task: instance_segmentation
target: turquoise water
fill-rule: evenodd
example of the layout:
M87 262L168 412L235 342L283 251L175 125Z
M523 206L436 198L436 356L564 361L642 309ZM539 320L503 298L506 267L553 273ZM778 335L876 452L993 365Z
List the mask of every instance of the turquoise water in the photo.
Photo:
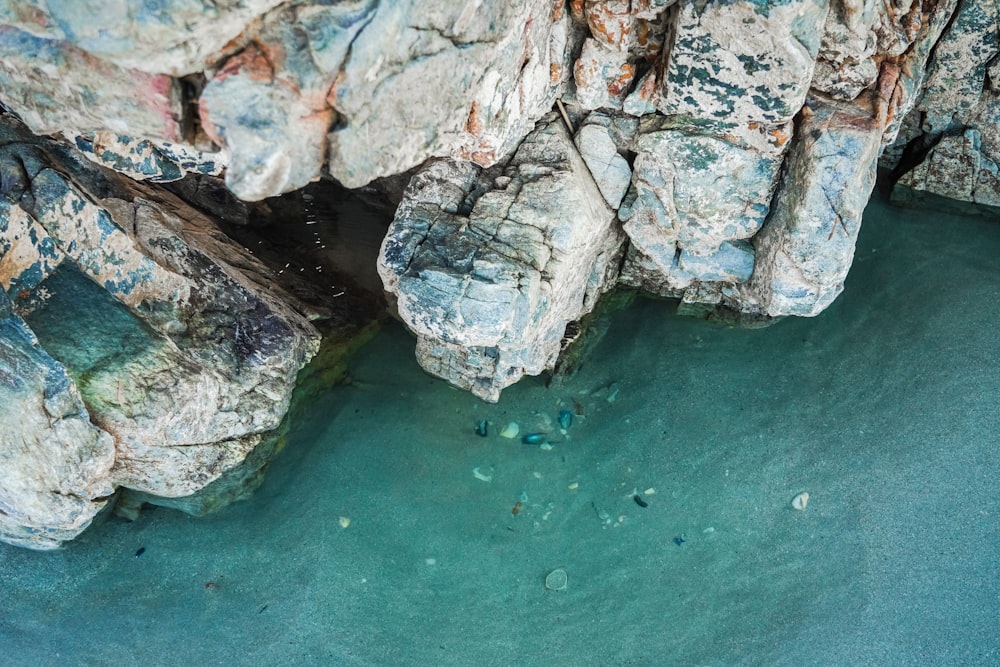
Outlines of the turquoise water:
M147 511L134 524L110 518L58 553L36 553L0 546L0 648L6 665L1000 665L1000 410L1000 225L995 221L895 210L876 200L869 207L846 292L819 318L785 320L765 330L732 330L673 315L670 302L646 301L615 315L608 334L579 373L556 389L528 378L490 406L423 374L413 361L413 340L399 327L388 327L352 361L354 384L329 391L293 427L288 447L270 466L268 478L254 498L198 520L164 508ZM498 430L513 420L525 431L546 430L558 441L548 450L499 437ZM551 423L563 405L576 409L582 411L563 438ZM566 590L546 590L545 575L558 567L567 572ZM811 494L805 511L792 510L791 499L801 491ZM492 421L488 438L472 433L477 419Z

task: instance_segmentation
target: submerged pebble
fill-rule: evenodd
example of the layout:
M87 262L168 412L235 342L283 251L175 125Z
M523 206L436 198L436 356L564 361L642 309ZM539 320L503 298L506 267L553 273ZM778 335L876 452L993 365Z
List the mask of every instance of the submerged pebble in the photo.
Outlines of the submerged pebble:
M523 444L534 445L540 445L545 444L547 435L544 433L531 433L523 436L521 440Z
M558 591L566 590L568 583L568 577L566 571L562 568L558 568L548 573L545 579L545 588L549 590Z
M512 439L517 437L519 433L519 425L515 422L510 422L499 434L500 436L505 438Z
M475 428L475 432L477 436L484 437L488 437L488 421L485 419L481 419L483 420L478 421Z
M560 427L564 430L568 430L571 426L573 422L573 413L568 410L564 409L559 412L558 420Z
M809 499L809 492L802 492L797 495L792 499L791 504L793 508L800 511L806 509Z

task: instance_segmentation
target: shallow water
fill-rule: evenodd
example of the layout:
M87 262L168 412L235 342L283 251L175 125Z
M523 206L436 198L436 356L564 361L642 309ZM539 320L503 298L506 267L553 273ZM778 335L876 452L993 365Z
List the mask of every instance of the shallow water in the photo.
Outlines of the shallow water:
M413 341L399 326L386 329L352 361L353 385L330 390L300 419L254 498L198 520L163 508L146 512L133 524L111 518L59 553L36 553L0 546L0 649L7 665L914 665L1000 665L1000 509L996 483L1000 469L1000 225L995 221L895 210L876 200L870 205L846 292L818 318L785 320L765 330L728 329L673 315L671 302L645 301L617 315L605 339L579 373L557 389L528 378L490 406L421 373L413 359ZM496 435L510 420L559 440L549 451ZM564 439L550 422L575 400L583 407ZM545 575L561 566L568 576L566 591L545 590ZM811 495L805 511L791 509L791 498L804 490ZM483 417L491 421L491 435L480 439L472 430Z

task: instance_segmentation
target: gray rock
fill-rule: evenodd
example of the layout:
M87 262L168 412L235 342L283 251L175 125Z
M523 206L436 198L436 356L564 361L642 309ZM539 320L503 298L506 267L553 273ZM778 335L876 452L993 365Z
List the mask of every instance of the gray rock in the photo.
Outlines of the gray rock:
M754 257L743 244L733 246L733 242L750 238L759 230L767 215L790 128L780 128L767 132L764 125L751 130L712 123L689 124L670 119L649 119L642 124L637 140L632 189L618 210L636 254L629 254L623 274L625 282L662 294L687 288L694 280L710 280L709 275L732 281L747 277L746 263ZM641 266L629 267L631 261L640 260ZM658 280L662 285L649 284Z
M869 112L848 102L810 102L812 113L805 117L788 156L775 206L763 229L753 238L756 260L754 271L745 291L747 304L757 303L764 314L773 317L787 315L814 316L829 306L843 288L843 282L851 265L862 215L875 183L877 160L881 147L882 128Z
M92 424L75 385L64 367L43 350L24 320L12 313L5 292L0 291L0 422L3 426L3 436L0 440L0 460L3 472L0 482L0 541L34 549L53 549L82 532L107 502L113 491L111 471L115 458L114 442L110 436Z
M825 23L812 84L813 89L830 94L834 98L847 101L855 99L862 91L875 83L880 71L873 58L878 44L878 36L874 28L875 23L883 19L887 4L873 0L832 0L830 10Z
M225 156L215 152L200 151L183 144L134 138L111 132L97 132L87 135L79 135L71 138L77 149L87 158L136 180L148 180L152 182L171 182L179 180L189 173L208 175L220 175L226 167Z
M980 132L975 129L968 129L959 135L944 136L929 152L922 162L899 179L896 187L927 192L961 201L991 206L1000 206L1000 179L998 175L998 164L983 152ZM894 189L894 198L899 200Z
M417 358L425 369L487 400L496 402L502 389L526 374L538 374L555 364L566 325L592 309L599 295L613 284L622 238L609 209L558 116L551 114L526 139L500 176L457 161L435 161L412 179L382 248L378 267L386 289L396 297L399 315L418 336Z

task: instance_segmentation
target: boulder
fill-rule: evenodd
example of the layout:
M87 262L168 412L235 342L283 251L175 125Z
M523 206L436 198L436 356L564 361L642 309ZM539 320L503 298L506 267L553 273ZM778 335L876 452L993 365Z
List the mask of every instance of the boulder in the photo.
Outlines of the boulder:
M387 291L394 295L399 315L418 337L417 356L422 367L488 401L498 401L501 390L527 374L538 374L554 365L567 324L593 309L598 296L613 284L623 238L613 215L558 116L550 113L525 140L501 173L451 160L433 162L412 179L383 244L378 267Z
M635 252L628 254L622 273L622 281L660 294L679 295L695 282L744 282L749 276L755 257L748 240L756 234L768 213L791 129L790 125L775 130L756 123L734 129L729 125L704 121L693 123L674 118L650 117L642 122L635 144L636 155L631 190L617 212Z
M828 7L828 0L779 0L731 2L705 2L698 0L680 0L673 24L674 43L662 55L663 77L656 108L665 115L684 114L699 119L736 124L755 123L785 124L798 113L809 89Z
M815 316L829 306L841 291L852 262L863 211L874 187L883 128L868 110L848 102L812 100L787 157L775 205L765 225L753 239L756 255L754 271L744 290L744 309L752 310L755 304L765 316L775 317L788 315Z
M240 463L270 430L276 428L287 410L297 372L317 349L319 335L306 318L289 305L294 300L273 287L273 277L251 254L224 236L210 219L171 194L101 169L64 144L34 137L8 116L0 119L0 164L13 170L5 173L4 228L0 229L0 278L15 311L23 316L46 352L67 368L76 383L91 422L114 438L115 455L109 483L158 496L177 497L194 493Z

